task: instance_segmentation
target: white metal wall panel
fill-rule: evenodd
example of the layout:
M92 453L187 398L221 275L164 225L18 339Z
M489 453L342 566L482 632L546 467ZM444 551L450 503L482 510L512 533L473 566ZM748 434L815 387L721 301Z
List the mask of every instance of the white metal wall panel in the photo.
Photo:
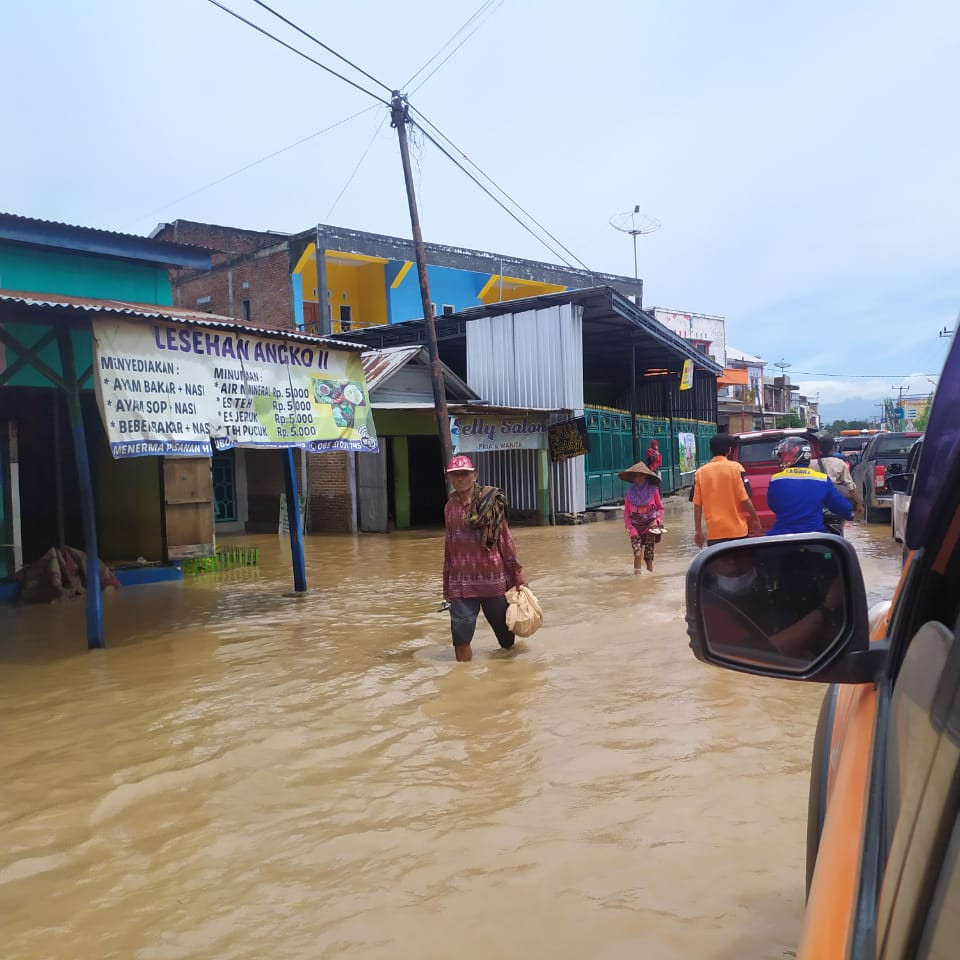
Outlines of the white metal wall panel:
M568 410L575 416L583 416L583 373L582 306L563 303L549 308L471 320L466 324L467 382L485 401L507 406ZM482 481L502 486L517 509L537 509L536 460L532 452L506 451L479 455L490 476ZM580 457L551 465L551 495L554 512L579 513L586 509L585 460Z
M574 304L562 304L545 309L481 318L466 323L467 382L484 399L492 403L510 406L567 409L581 415L583 410L582 307Z
M512 509L524 511L538 511L537 488L537 460L538 452L534 450L510 450L485 452L473 454L478 471L479 483L500 487L507 495L509 505Z
M430 370L420 365L408 364L393 373L390 378L370 392L372 404L409 403L416 402L433 404L434 400Z

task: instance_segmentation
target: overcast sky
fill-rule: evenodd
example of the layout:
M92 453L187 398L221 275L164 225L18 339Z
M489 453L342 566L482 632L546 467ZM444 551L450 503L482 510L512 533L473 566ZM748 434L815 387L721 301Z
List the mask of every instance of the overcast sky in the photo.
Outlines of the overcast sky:
M416 93L424 72L409 87L412 104L593 270L633 275L633 241L609 226L610 216L637 206L663 226L637 243L646 304L726 316L728 342L771 363L784 359L806 394L820 396L826 418L876 414L875 402L895 387L926 394L942 364L948 343L937 331L954 328L960 306L960 149L957 98L960 87L960 4L949 0L778 3L651 0L493 0L465 33L480 27ZM238 22L206 0L33 1L7 5L4 15L5 148L0 152L1 209L24 215L145 234L159 222L180 218L294 232L319 222L401 236L410 236L396 139L382 105ZM356 0L348 4L276 0L271 5L391 88L403 85L478 10L484 0ZM426 142L414 149L424 235L431 241L559 262ZM380 95L387 94L248 0L223 2ZM210 183L371 106L365 113L208 189Z

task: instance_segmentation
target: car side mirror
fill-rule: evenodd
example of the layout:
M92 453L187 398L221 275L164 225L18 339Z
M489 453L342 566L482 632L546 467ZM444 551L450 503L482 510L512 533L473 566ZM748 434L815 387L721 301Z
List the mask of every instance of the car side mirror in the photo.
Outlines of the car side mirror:
M834 683L874 682L886 659L886 644L870 644L866 593L854 546L838 535L804 534L733 541L708 547L695 558L687 573L687 622L691 648L698 659L724 668L768 677Z
M899 474L888 474L885 479L887 487L894 492L905 493L909 492L913 477L913 473L901 473Z

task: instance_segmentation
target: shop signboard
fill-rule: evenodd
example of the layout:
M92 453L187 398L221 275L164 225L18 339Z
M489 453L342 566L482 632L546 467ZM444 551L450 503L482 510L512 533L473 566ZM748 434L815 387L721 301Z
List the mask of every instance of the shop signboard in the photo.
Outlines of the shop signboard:
M533 415L519 415L472 413L451 418L451 434L455 452L462 453L541 449L547 447L547 422L545 417Z
M551 460L555 462L589 454L589 439L585 417L580 417L549 425L549 445Z
M94 318L94 377L99 408L114 458L150 455L203 457L230 447L269 448L299 447L311 451L377 451L373 417L359 352L330 349L321 341L309 342L252 336L241 330L202 328L164 322L142 323L106 318Z

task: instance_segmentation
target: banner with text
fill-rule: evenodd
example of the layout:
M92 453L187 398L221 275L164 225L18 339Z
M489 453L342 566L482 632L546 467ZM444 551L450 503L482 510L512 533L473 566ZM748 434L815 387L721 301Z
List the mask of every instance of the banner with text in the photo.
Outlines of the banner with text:
M551 461L557 462L585 455L590 451L588 432L585 417L580 417L552 424L549 429L549 445Z
M546 418L522 415L518 416L495 414L465 414L458 417L451 417L451 436L455 452L462 453L513 450L541 449L547 446L547 427Z
M173 323L141 323L97 317L93 320L95 381L98 404L114 458L150 455L210 456L213 450L235 447L274 448L301 447L307 450L377 451L378 447L370 402L359 353L328 349L324 344L250 336L240 330L200 329Z

